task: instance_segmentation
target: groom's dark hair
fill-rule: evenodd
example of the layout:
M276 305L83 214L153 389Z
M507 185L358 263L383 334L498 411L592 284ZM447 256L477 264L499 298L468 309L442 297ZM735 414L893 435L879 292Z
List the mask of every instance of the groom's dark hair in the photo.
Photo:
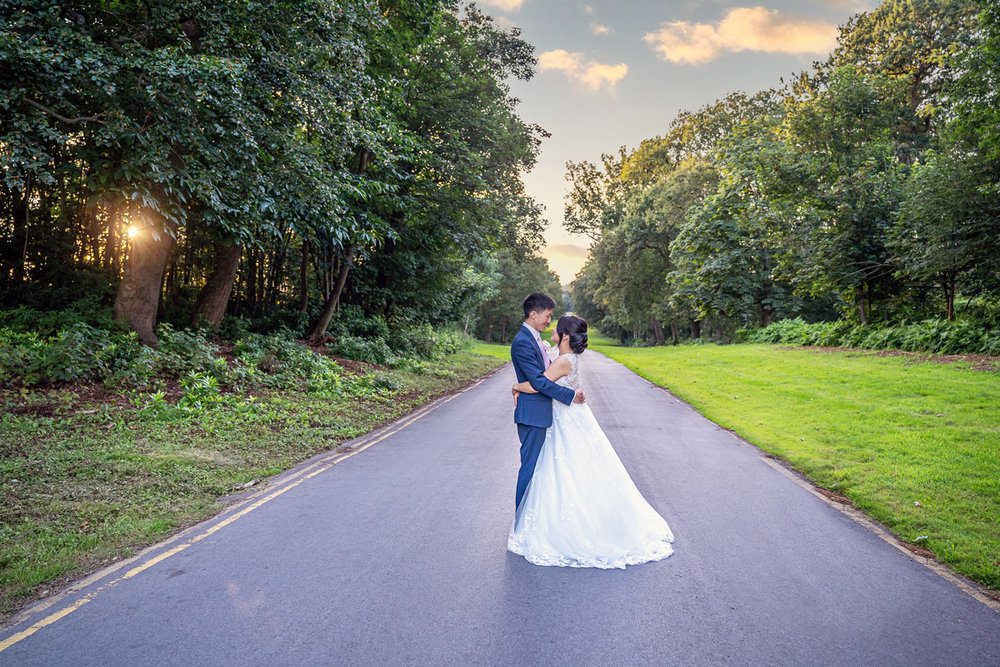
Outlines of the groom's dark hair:
M550 297L543 293L532 293L525 298L522 305L525 319L529 316L532 311L539 312L549 309L554 309L556 305L555 301Z

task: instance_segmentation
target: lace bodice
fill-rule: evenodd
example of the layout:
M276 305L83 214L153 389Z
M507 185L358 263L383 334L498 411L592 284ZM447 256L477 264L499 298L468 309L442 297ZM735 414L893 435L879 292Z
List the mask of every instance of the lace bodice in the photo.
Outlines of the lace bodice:
M579 355L575 353L570 353L566 355L571 363L571 370L569 374L558 379L555 384L569 387L575 390L581 388L581 374L579 366Z

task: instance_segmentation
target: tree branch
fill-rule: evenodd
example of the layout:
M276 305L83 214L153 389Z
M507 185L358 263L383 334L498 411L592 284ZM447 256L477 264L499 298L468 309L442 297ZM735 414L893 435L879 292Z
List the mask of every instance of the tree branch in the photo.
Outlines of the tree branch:
M24 97L24 102L63 123L72 125L76 125L88 122L93 122L104 123L101 119L104 114L100 113L90 116L85 116L74 118L69 118L60 114L52 109L29 98Z

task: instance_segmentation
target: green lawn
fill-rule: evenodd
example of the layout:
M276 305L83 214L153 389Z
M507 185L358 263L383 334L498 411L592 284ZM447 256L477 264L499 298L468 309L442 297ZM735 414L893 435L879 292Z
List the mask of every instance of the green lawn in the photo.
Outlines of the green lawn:
M240 490L241 485L272 476L319 452L333 448L501 366L496 358L464 352L419 366L417 371L378 369L355 363L356 371L371 379L340 395L315 395L305 391L254 391L252 396L227 394L222 402L202 411L185 412L172 401L154 400L147 394L106 393L91 384L49 389L0 390L0 619L31 599L178 531L223 509L218 498Z
M477 354L489 356L506 361L510 361L510 345L505 345L480 342L476 342L472 347L471 351Z
M926 547L959 572L995 589L1000 589L1000 372L973 370L963 363L938 363L911 356L882 356L872 352L790 349L767 345L692 345L652 348L625 348L595 336L592 346L693 405L709 419L785 460L821 486L843 494L906 541Z

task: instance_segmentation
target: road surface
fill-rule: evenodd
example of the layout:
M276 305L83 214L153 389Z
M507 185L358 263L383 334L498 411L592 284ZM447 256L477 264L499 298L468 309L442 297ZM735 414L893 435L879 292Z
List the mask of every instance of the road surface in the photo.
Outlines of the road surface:
M336 466L324 455L277 479L267 491L72 592L0 633L0 665L510 665L1000 665L1000 615L819 498L766 460L761 453L695 413L690 407L601 355L590 351L583 359L588 400L640 490L676 532L675 554L666 560L613 571L535 567L504 549L512 517L518 449L509 396L510 367L475 387L355 444Z

